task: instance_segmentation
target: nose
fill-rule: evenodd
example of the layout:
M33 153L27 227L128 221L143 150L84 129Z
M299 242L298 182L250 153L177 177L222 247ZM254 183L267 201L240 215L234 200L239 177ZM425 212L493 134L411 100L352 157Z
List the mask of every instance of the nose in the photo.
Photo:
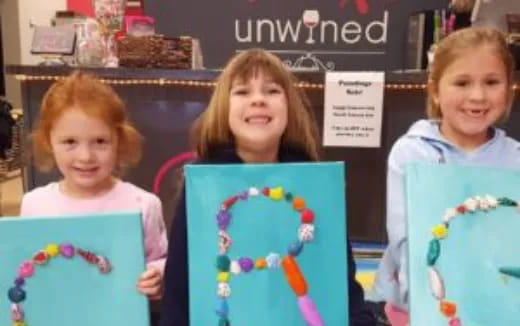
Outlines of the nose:
M80 161L88 162L92 160L93 156L93 149L88 145L83 145L79 147L78 152L78 156L77 156Z
M470 91L470 99L474 101L483 101L485 98L485 89L483 85L477 84L473 86Z
M252 104L256 106L261 106L265 105L265 97L264 93L260 90L257 90L252 92L251 97Z

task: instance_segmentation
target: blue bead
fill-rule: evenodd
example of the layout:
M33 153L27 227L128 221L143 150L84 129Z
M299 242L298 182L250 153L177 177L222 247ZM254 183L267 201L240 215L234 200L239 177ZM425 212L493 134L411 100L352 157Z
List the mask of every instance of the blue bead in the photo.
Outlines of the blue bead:
M227 317L229 312L229 308L228 305L227 300L223 299L219 299L217 305L216 314L221 317Z
M298 256L301 252L303 248L303 243L299 241L297 241L295 242L289 246L288 251L289 255L293 256L294 257Z
M19 303L25 300L26 296L26 294L24 290L20 288L16 287L13 287L9 289L8 294L9 300L13 303Z

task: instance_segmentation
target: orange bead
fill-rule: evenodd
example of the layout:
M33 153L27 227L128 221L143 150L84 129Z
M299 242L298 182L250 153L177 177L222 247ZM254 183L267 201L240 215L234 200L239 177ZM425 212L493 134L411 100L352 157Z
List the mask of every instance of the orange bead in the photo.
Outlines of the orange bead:
M267 267L267 263L265 259L261 258L257 259L255 263L255 267L258 269L265 269Z
M289 284L295 293L299 297L305 295L307 292L307 286L306 281L303 275L300 270L298 265L296 261L293 257L289 255L282 258L282 266Z
M441 301L440 306L440 310L444 316L450 318L455 316L457 311L457 307L455 303L447 301Z
M305 202L303 198L299 197L295 197L293 200L293 208L296 210L300 211L304 209L305 207Z

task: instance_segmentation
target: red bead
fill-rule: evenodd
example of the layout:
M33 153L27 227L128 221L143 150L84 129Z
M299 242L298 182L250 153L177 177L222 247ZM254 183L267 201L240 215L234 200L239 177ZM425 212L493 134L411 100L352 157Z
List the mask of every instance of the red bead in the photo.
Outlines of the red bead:
M467 208L463 205L459 205L456 209L457 212L461 214L463 214L467 212Z
M43 251L39 251L33 258L34 263L39 264L46 264L50 257L47 253L48 252Z
M312 210L308 209L304 209L301 213L301 222L310 224L313 223L314 219L314 214Z
M99 260L99 258L93 253L79 249L77 251L79 255L83 258L88 262L92 264L98 264Z
M268 187L264 187L262 190L262 194L266 195L264 196L269 196L270 189Z
M228 209L238 200L238 196L232 196L223 202L222 205L227 209Z

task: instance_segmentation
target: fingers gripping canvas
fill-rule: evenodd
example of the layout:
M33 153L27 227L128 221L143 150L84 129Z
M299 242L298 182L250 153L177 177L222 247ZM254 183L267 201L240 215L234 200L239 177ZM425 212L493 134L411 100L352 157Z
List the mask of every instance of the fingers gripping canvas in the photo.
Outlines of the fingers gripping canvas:
M409 250L409 275L411 326L442 326L449 325L482 326L495 325L499 326L520 325L520 257L518 253L518 233L520 229L520 213L517 202L520 198L520 171L440 165L409 165L406 174L407 187Z
M101 326L117 325L146 326L149 322L147 298L136 290L137 279L144 269L144 254L140 213L120 213L87 216L19 218L0 218L0 325L46 326L50 325Z
M313 325L348 325L347 275L344 168L343 163L300 163L294 164L233 165L191 165L186 168L189 254L190 321L192 326L216 325L222 320L234 325L260 326Z

